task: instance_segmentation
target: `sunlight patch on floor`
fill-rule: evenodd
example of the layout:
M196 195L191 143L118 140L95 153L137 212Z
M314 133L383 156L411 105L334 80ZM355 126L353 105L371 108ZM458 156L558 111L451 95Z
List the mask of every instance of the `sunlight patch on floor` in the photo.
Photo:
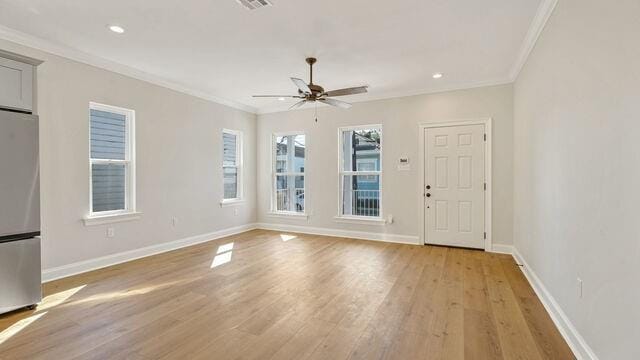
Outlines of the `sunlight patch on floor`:
M233 250L234 244L233 242L219 246L216 254L220 254Z
M37 311L40 312L40 311L52 308L61 304L71 297L86 286L86 284L80 286L63 291L53 294L47 296L38 304Z
M0 344L4 343L7 340L34 322L47 313L48 312L42 312L21 320L17 322L1 332L0 333Z
M282 241L286 242L294 239L298 237L297 236L286 234L280 234L280 239L281 237Z
M224 244L218 247L217 254L214 258L211 264L210 268L214 268L230 262L232 257L232 252L234 245L233 241L230 243Z
M211 268L214 268L230 262L232 257L232 253L230 250L229 252L223 253L216 256L215 257L211 265Z
M94 295L81 299L64 304L63 306L72 305L77 305L92 302L112 301L118 299L147 294L154 291L166 288L180 284L185 282L185 280L178 280L176 281L171 281L156 285L148 286L136 289L125 291L114 292L104 293Z

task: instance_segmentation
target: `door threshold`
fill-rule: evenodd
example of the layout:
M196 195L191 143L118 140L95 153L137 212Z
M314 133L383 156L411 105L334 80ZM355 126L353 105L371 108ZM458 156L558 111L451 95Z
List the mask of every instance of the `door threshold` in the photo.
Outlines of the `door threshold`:
M427 246L442 247L447 248L460 249L469 250L480 251L484 252L487 250L479 248L475 248L460 246L451 245L433 244L426 243L423 245Z

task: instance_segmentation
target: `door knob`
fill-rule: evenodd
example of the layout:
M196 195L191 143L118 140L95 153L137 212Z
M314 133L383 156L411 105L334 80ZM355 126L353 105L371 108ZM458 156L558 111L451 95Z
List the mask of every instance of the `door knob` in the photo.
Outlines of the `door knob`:
M428 190L432 187L430 185L426 185L426 189Z
M426 193L426 197L431 197L431 194L430 193Z

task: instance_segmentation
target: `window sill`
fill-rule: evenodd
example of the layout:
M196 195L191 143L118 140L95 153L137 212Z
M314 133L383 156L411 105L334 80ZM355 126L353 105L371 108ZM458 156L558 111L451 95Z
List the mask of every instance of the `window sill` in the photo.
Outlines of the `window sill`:
M83 220L85 226L90 226L107 224L120 222L131 221L139 219L143 213L139 212L126 212L128 213L123 213L104 215L100 215L86 216Z
M294 219L307 220L309 216L310 215L302 213L286 212L269 212L268 211L267 216L271 217L282 218Z
M374 217L352 216L335 216L334 221L342 223L354 224L377 225L386 225L386 220L381 217Z
M235 206L244 204L245 200L243 199L227 199L225 200L221 200L220 202L220 207Z

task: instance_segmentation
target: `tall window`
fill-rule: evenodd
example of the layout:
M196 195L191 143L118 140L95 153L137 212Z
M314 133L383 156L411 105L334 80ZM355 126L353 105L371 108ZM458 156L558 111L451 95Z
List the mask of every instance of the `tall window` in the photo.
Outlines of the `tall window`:
M382 166L381 162L382 146L382 127L379 125L340 129L340 216L381 217L381 184Z
M242 197L242 133L238 131L224 129L222 138L223 142L223 179L224 189L223 202L228 201L240 200Z
M90 197L90 203L91 215L104 215L135 212L135 203L134 128L135 111L131 110L94 103L90 103L90 186L91 190Z
M272 210L273 212L305 213L305 159L306 147L304 134L284 134L273 136L273 167Z

